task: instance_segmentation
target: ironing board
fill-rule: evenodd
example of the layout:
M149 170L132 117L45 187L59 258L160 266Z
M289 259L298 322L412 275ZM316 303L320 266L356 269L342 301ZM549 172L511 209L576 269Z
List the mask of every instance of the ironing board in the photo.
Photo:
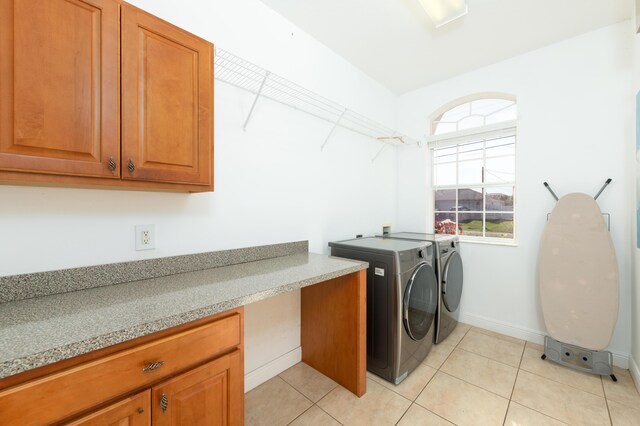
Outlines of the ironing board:
M548 332L554 340L597 351L604 349L608 346L617 320L619 295L617 263L613 244L600 210L593 197L582 193L571 193L559 199L546 225L541 242L538 268L540 297L545 324Z

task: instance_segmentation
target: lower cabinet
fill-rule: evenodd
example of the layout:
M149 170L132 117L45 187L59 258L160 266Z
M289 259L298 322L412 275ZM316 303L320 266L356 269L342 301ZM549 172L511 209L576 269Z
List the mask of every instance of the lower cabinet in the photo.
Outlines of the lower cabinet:
M243 388L240 350L235 352L180 375L152 388L152 424L158 426L169 426L188 425L199 426L241 424L243 416Z
M115 403L70 423L67 426L147 426L151 424L151 412L150 405L151 391L147 390L138 394Z
M243 397L243 389L240 349L229 354L174 377L147 390L108 406L67 424L67 426L145 426L149 425L160 426L195 426L240 425L243 419L243 400L237 396Z
M41 376L32 374L23 380L10 377L0 381L0 425L38 426L51 424L117 426L171 425L176 426L242 425L244 416L243 347L243 308L238 308L215 316L104 349L107 353L91 353L79 356L74 365L58 369L54 365L46 367ZM3 388L7 380L12 384Z

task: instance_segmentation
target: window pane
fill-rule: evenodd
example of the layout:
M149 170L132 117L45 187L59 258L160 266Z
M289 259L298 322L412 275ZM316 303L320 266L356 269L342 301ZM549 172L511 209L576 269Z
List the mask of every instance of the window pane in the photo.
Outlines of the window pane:
M515 103L511 106L501 111L496 112L487 116L486 119L486 124L492 124L507 121L513 120L517 119L517 106Z
M465 103L451 109L446 112L441 116L439 121L456 122L461 119L467 116L471 113L470 110L470 103Z
M459 145L458 148L459 155L458 159L461 160L483 159L484 141L479 141L481 142L476 142Z
M515 157L501 157L497 158L486 158L485 181L488 183L506 183L515 181Z
M452 185L456 183L456 163L451 163L447 164L434 165L435 179L435 185Z
M438 150L434 150L434 160L436 164L445 162L449 162L456 161L456 147L455 147L436 149Z
M482 205L483 201L482 190L478 189L473 189L463 188L458 190L458 202L457 206L453 206L450 210L462 212L469 211L482 211L483 209Z
M481 184L483 181L483 160L473 160L471 161L462 161L458 163L458 184Z
M489 157L501 156L510 155L515 155L515 138L516 137L512 136L496 139L486 141L486 156Z
M468 236L483 236L483 224L482 213L459 213L458 217L459 223L461 230L460 234Z
M486 208L485 206L486 211L513 211L513 187L501 187L499 188L486 188Z
M514 236L513 231L513 213L508 214L488 212L486 215L486 231L485 236L495 238L504 238L513 239Z
M480 99L472 102L471 113L486 116L496 112L497 111L505 108L511 104L513 104L513 100L499 99Z
M441 234L456 234L457 223L455 221L455 213L436 213L435 215L434 232Z
M456 131L457 128L456 123L442 122L434 122L433 127L434 125L434 129L433 134L435 135L452 132Z
M472 128L479 127L484 125L484 118L480 116L470 116L465 118L458 122L458 130L462 130Z
M451 211L456 204L456 198L455 200L456 193L456 189L443 189L441 190L436 190L434 195L435 203L435 211L441 211L446 212Z

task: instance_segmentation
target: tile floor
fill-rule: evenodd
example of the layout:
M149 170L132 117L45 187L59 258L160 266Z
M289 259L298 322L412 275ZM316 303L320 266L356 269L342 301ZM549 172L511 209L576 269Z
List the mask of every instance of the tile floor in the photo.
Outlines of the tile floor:
M304 363L300 363L251 391L245 395L245 424L250 425L417 425L506 425L510 426L577 425L640 425L640 397L627 370L616 370L618 382L574 371L540 359L542 346L460 323L446 341L434 347L422 365L397 387L368 373L366 395L358 398Z

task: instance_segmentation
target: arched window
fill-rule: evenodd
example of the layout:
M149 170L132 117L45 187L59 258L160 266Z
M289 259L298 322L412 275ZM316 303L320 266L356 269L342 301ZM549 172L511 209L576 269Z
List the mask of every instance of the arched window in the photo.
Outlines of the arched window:
M457 100L440 109L432 118L429 145L432 153L434 204L434 232L460 235L461 239L491 241L515 240L515 194L516 188L515 167L517 103L511 95L482 94Z

